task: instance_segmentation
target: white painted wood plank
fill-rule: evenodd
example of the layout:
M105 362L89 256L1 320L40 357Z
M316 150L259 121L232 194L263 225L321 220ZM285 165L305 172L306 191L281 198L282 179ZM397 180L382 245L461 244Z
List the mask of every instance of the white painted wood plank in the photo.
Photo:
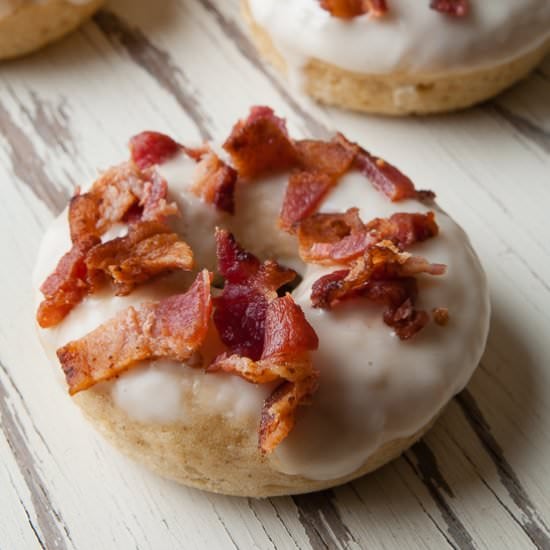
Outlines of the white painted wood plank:
M506 113L489 106L458 115L418 120L387 120L324 109L288 91L285 83L256 61L238 17L236 1L209 0L166 3L166 11L126 0L112 3L133 38L146 40L128 44L104 17L41 54L7 65L0 75L0 119L11 124L0 144L0 230L3 257L10 260L10 270L3 270L1 296L10 316L0 320L0 359L12 381L3 381L12 411L25 434L25 457L52 504L50 517L44 517L40 502L34 503L12 450L0 441L1 481L15 479L11 489L0 496L1 509L23 493L41 536L61 537L66 548L129 547L194 548L306 548L311 545L437 548L470 540L475 547L532 547L527 529L550 520L549 488L550 422L547 363L550 295L545 283L549 269L547 207L550 154L547 148L548 108L547 63L534 77L497 101ZM268 103L288 118L293 133L306 136L313 129L338 128L399 165L421 186L435 188L442 204L468 229L487 269L491 282L495 314L488 350L470 388L490 429L477 433L464 401L456 401L426 441L440 474L454 494L450 496L436 484L434 494L421 471L427 464L421 447L376 474L332 492L306 497L252 501L205 494L162 481L112 451L83 421L48 371L29 321L33 315L29 276L42 230L70 187L94 176L97 169L122 159L129 135L145 128L154 128L194 142L202 135L221 136L254 103ZM14 506L0 521L0 546L14 547L7 542L34 543L29 530L22 527L22 509ZM493 435L517 481L502 478L507 471L491 453L486 434ZM452 533L457 520L466 533ZM528 517L535 507L542 516Z

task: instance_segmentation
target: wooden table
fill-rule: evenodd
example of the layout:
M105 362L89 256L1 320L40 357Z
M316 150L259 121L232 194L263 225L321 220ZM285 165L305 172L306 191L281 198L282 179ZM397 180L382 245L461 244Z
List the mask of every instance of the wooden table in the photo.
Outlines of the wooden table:
M0 549L254 548L550 548L550 59L527 80L493 102L461 114L421 119L395 120L364 116L316 106L298 95L258 59L240 19L237 0L192 0L141 2L122 0L107 7L75 34L37 55L0 66L0 213L2 318L0 322ZM333 490L306 496L257 500L223 497L187 489L158 478L113 451L90 427L58 387L35 336L30 276L41 236L52 217L60 211L74 187L125 156L127 137L145 128L165 131L187 142L226 135L233 122L253 104L269 104L288 119L294 135L324 135L337 128L379 154L395 162L422 187L436 190L441 204L468 230L490 278L493 315L488 348L468 388L455 398L430 434L399 459L372 475Z

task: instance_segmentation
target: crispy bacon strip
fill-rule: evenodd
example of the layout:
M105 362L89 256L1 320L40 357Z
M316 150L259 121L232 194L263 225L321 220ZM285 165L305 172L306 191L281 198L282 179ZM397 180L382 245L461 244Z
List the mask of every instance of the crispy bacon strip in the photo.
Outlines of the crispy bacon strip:
M37 321L42 328L50 328L61 322L74 306L80 302L89 291L85 261L87 251L98 243L99 239L92 236L87 239L83 238L73 245L70 251L63 256L58 263L54 272L45 280L40 289L44 297L38 308L37 315Z
M354 208L343 214L335 214L323 213L311 216L298 225L297 232L300 248L300 254L304 261L326 264L345 264L360 256L370 247L384 240L389 240L402 250L411 245L438 235L438 229L433 211L426 214L412 213L397 213L388 218L375 218L365 225L361 220L358 213L358 209Z
M88 279L93 287L97 286L98 276L104 274L111 278L116 286L116 295L125 295L130 293L136 285L143 283L153 277L166 272L178 269L191 270L193 266L193 253L189 246L179 238L177 234L171 232L167 226L159 222L140 222L130 226L127 236L114 239L105 243L94 246L88 253L85 260L88 273Z
M338 180L351 166L355 156L355 152L337 142L328 142L312 140L295 141L295 146L302 171L292 174L287 187L279 219L279 226L288 231L292 230L294 225L311 215L317 210L324 198L333 186L337 184Z
M364 256L356 261L352 268L333 272L318 279L313 285L311 297L313 307L331 309L341 301L362 296L372 301L385 304L387 308L384 314L384 321L393 328L401 339L408 339L418 332L429 320L427 313L414 310L414 303L417 293L415 275L422 273L434 275L443 275L447 268L442 264L432 264L423 258L402 252L390 241L381 241L367 250Z
M417 191L412 181L397 168L379 157L374 156L358 145L347 140L348 139L339 132L335 137L335 141L343 146L355 152L355 165L365 175L376 189L383 193L394 202L406 199L416 199L426 201L433 199L436 195L430 191Z
M230 135L222 146L230 155L234 165L242 178L253 179L265 173L287 169L297 165L297 153L287 131L284 119L276 117L272 109L260 106L252 108L247 119L241 120L234 126Z
M281 382L264 404L261 417L259 443L260 449L265 453L272 452L276 447L290 432L294 426L296 408L313 395L317 388L319 373L313 367L309 353L318 348L318 338L313 329L306 319L300 307L296 304L288 293L285 297L275 299L268 304L266 314L263 352L260 359L256 361L238 354L221 356L209 367L208 371L222 371L238 375L253 383Z
M159 302L146 302L137 307L129 307L82 338L71 342L58 350L57 354L65 374L71 395L88 388L98 383L112 378L147 359L164 358L180 361L188 360L201 346L206 336L212 307L210 288L211 277L207 270L203 270L186 293L172 296Z
M130 139L129 146L132 160L138 168L143 169L156 165L161 164L176 155L182 148L178 143L168 136L159 132L149 131L144 131L134 136Z
M256 257L241 248L230 233L225 230L217 229L216 236L219 272L226 279L222 294L215 299L215 309L213 318L221 339L232 352L256 360L262 355L263 348L265 319L268 303L277 298L277 289L293 280L296 275L294 271L283 267L273 261L267 261L262 264Z
M386 0L321 0L321 7L330 12L333 16L345 19L348 19L368 13L376 17L384 15L387 11L387 7Z
M467 16L470 11L469 0L431 0L430 4L430 8L439 12L453 16L458 17L463 17Z
M233 214L234 212L234 192L237 179L237 171L223 162L212 150L207 150L198 163L195 173L192 191L206 202L214 204L218 209Z

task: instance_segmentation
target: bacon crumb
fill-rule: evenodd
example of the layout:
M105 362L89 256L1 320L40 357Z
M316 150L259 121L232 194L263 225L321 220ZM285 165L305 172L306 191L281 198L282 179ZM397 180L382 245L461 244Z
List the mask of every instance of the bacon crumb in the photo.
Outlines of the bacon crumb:
M267 173L291 168L297 164L297 154L293 144L288 135L285 120L275 116L273 110L267 107L260 106L252 108L247 120L241 120L234 126L230 135L222 146L229 154L241 178L252 179Z
M432 313L435 323L441 326L445 326L448 324L449 320L449 312L447 308L433 308Z
M237 171L223 162L212 150L207 150L197 164L192 187L192 191L206 202L214 204L218 209L233 214L234 212L234 192L237 179Z
M430 8L439 12L453 16L459 17L463 17L467 16L470 10L469 0L431 0L430 4Z
M182 150L182 146L168 136L159 132L149 131L144 131L134 136L130 139L129 146L132 159L136 166L142 170L153 166L161 164L174 156Z
M186 293L172 296L158 302L145 302L136 307L129 307L82 338L71 342L56 351L64 372L71 395L89 388L98 383L113 378L144 360L163 358L181 361L189 359L201 346L207 334L212 305L210 290L211 277L206 269L197 275L194 283Z

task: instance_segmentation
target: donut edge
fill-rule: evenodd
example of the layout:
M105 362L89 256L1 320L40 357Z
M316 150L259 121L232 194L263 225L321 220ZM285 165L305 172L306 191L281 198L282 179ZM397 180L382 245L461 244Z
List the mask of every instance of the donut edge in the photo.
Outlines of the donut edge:
M44 3L23 5L4 17L0 18L0 59L10 59L28 54L46 45L59 39L76 28L89 17L103 4L105 0L93 0L81 5L68 2L64 0L50 0Z
M434 114L459 110L467 108L491 98L525 77L538 65L550 50L550 38L540 46L510 61L469 71L429 74L392 73L386 74L360 74L343 69L317 59L310 59L304 68L303 85L306 93L321 103L363 112L393 116ZM255 45L262 56L279 71L286 75L288 68L285 59L275 46L267 30L254 20L248 0L241 0L241 11Z
M226 495L259 498L290 495L313 492L343 484L373 471L398 457L426 433L433 425L440 412L411 436L386 442L370 455L361 467L346 476L321 481L308 479L302 476L285 474L276 470L267 459L260 455L257 445L257 423L238 423L229 421L221 415L212 415L203 410L195 410L187 423L161 424L137 421L131 418L113 402L109 392L98 388L82 392L71 398L78 404L85 416L103 436L110 443L124 454L162 477L189 487Z

